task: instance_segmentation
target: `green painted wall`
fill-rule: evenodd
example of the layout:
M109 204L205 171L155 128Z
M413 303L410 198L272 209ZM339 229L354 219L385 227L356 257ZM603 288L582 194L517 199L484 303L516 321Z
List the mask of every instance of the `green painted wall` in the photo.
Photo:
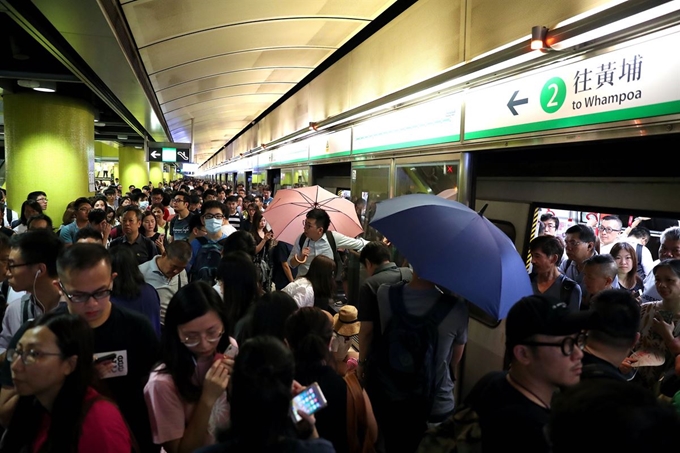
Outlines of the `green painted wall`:
M88 176L94 169L94 117L92 109L86 102L50 93L4 93L4 112L8 205L18 213L28 193L37 190L46 192L49 200L46 214L52 218L55 227L60 226L63 213L68 203L79 197L94 195L89 189Z
M121 147L119 150L119 162L120 182L122 186L122 192L127 193L129 185L134 185L138 188L148 184L149 178L149 166L145 159L145 153L143 149L137 149L133 147Z
M97 141L95 144L95 156L99 158L114 158L119 159L119 151L116 147Z
M158 187L162 184L163 178L163 162L149 162L149 180L153 183L154 187Z

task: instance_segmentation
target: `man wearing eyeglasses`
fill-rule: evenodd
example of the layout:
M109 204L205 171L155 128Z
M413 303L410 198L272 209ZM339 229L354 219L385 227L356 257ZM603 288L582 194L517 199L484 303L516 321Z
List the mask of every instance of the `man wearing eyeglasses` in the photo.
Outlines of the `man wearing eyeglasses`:
M566 254L568 259L563 261L560 266L560 271L569 278L576 282L581 289L582 296L582 300L588 300L588 293L583 281L584 277L584 262L589 258L598 254L595 248L596 238L594 232L589 226L582 224L577 224L567 229L565 233L565 246ZM583 310L588 307L582 305Z
M598 227L600 243L600 254L608 254L619 239L623 229L621 220L617 217L612 215L607 215L602 218L599 227Z
M94 331L95 358L115 354L115 358L95 365L100 381L100 392L113 399L118 406L133 434L142 452L156 452L160 449L152 443L151 430L143 390L151 370L158 359L159 349L158 339L149 321L140 314L113 304L110 300L111 290L116 274L112 272L110 254L101 244L77 243L60 254L56 264L58 279L53 280L53 287L62 294L64 302L58 309L83 316ZM16 400L9 364L6 360L0 371L0 383L2 387L0 394L0 421L4 424L10 420ZM11 340L8 349L13 349L28 326L26 322Z
M171 200L171 207L175 210L175 215L170 222L169 241L187 239L191 233L190 224L191 217L192 215L189 209L189 193L178 191Z
M46 211L47 209L48 203L48 199L46 193L43 191L35 191L30 193L29 193L27 197L28 200L32 200L32 199L37 201L41 207L42 211Z
M92 205L87 197L80 197L74 202L75 214L75 220L69 224L61 228L59 235L68 247L76 242L75 236L78 230L88 225L89 223L88 217L89 213L92 209Z
M482 435L482 452L487 453L506 452L514 449L534 453L549 452L550 448L544 435L544 427L549 421L552 396L559 388L573 386L579 382L582 369L583 348L587 338L581 331L588 326L589 312L570 312L565 303L540 295L533 295L521 299L510 309L506 321L506 356L510 362L509 371L492 372L484 376L473 388L466 400L479 415Z
M51 283L57 276L56 261L63 244L53 232L46 230L36 230L13 236L10 240L10 250L6 267L9 284L15 292L25 292L19 301L9 304L2 322L2 331L0 335L0 353L4 353L14 335L26 321L53 309L59 304L60 298L58 290Z

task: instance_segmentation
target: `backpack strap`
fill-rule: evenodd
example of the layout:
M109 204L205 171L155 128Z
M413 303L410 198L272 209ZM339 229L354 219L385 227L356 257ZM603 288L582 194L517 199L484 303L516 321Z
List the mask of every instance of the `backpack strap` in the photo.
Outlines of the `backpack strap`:
M402 281L389 287L389 301L392 313L392 315L408 315L403 300L403 289L405 284L406 283Z
M302 235L301 233L298 243L300 250L302 250L306 237L304 233Z
M6 300L8 295L9 287L9 279L5 279L0 286L0 291Z
M560 287L560 300L565 303L568 304L570 300L575 284L574 282L569 279L565 276L563 276L562 284Z
M330 230L329 232L328 229L325 234L331 248L334 256L337 254L337 248L335 240L333 235Z
M199 242L201 246L208 244L209 240L204 237L201 236L196 238Z
M32 306L32 299L31 301L32 296L29 296L29 297L21 301L22 305L22 323L24 323L31 319L35 317L35 311L31 310Z

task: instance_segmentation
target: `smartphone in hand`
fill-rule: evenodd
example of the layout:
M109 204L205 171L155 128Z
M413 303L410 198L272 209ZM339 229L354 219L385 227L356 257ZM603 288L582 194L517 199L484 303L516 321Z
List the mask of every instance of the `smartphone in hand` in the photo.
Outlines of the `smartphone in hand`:
M298 409L308 414L313 414L319 410L327 406L327 401L317 382L315 382L309 386L293 398L291 402L291 416L295 423L299 422L303 419L297 413Z

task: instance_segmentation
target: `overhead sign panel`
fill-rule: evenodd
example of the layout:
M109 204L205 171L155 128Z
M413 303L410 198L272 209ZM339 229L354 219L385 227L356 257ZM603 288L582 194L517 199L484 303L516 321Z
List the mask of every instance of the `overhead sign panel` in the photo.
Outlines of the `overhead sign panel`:
M354 127L352 154L375 152L391 149L396 149L458 141L460 137L460 111L461 99L460 95L456 94L415 106L399 110L362 123Z
M352 154L371 153L390 149L409 148L415 146L423 146L456 141L460 140L460 114L461 96L457 94L396 111L362 123L354 127L354 139L352 145Z
M541 131L680 113L680 84L676 82L680 69L680 59L669 57L669 49L680 48L680 35L677 31L630 45L620 46L615 50L593 57L545 69L492 86L471 90L465 100L465 140Z
M166 142L158 143L149 141L147 149L147 161L152 162L191 163L191 143L174 143Z

